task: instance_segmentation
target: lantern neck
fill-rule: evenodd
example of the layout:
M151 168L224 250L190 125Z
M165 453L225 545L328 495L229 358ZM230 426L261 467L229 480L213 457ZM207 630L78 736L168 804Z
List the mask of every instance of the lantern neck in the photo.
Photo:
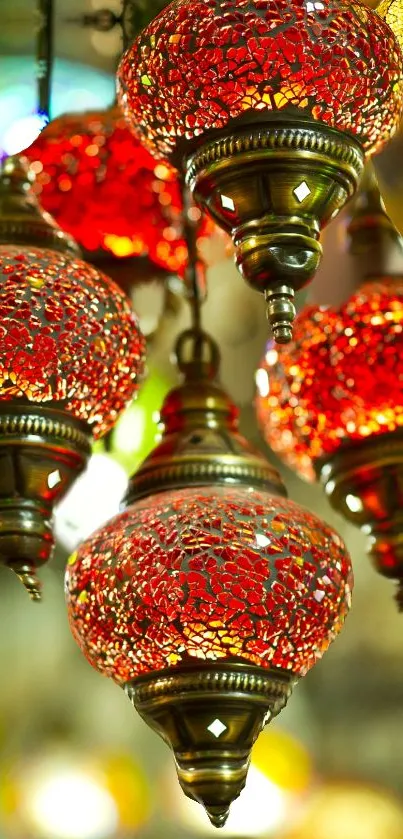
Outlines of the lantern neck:
M74 240L59 227L52 217L41 208L33 188L35 178L24 159L17 156L7 158L0 163L0 244L14 244L24 246L46 248L71 254L73 256L79 255L79 249Z
M273 494L286 495L286 491L280 475L259 451L253 448L247 440L240 434L238 424L238 410L228 395L217 382L219 363L219 351L212 339L204 333L190 330L180 336L176 349L178 367L183 379L182 384L167 395L161 411L160 442L131 479L125 503L129 504L141 498L162 491L190 487L228 484L264 488Z
M352 204L352 213L347 227L348 243L347 248L355 263L355 273L358 285L367 280L375 277L395 274L400 276L403 271L403 240L386 212L378 186L373 166L369 162L365 170L358 193Z

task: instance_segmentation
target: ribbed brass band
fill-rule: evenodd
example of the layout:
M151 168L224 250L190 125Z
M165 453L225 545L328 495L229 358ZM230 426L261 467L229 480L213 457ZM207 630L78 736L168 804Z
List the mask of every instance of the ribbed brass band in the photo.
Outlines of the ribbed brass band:
M225 485L245 485L257 488L261 487L276 494L285 495L283 485L274 469L268 462L259 464L240 457L231 459L230 455L218 457L214 461L212 456L203 456L186 459L186 455L175 462L158 465L157 461L151 464L149 472L143 470L133 478L127 498L128 504L148 495L167 490L194 486Z
M251 702L263 701L265 705L268 699L275 702L277 714L286 703L291 693L294 679L288 672L273 668L267 671L247 664L217 664L205 665L201 664L196 667L186 667L156 672L149 676L143 676L125 685L125 692L137 707L150 703L171 702L174 698L191 693L194 698L198 695L223 695L246 694Z
M86 432L84 424L67 415L61 416L59 412L33 405L28 409L17 405L10 410L10 403L0 403L0 444L2 436L7 438L7 444L15 443L21 446L22 438L33 437L40 438L45 442L49 441L64 444L70 444L77 448L85 454L89 454L91 450L91 438L90 431Z
M285 126L269 122L260 126L240 127L232 133L206 143L189 156L187 162L187 181L191 184L197 178L201 171L212 164L218 164L239 155L247 155L261 151L267 153L274 152L277 158L282 151L288 157L290 152L297 153L299 159L312 157L317 162L329 163L329 158L344 173L351 174L355 181L363 171L363 153L358 143L348 135L325 128L318 123L304 122L300 120L294 125Z

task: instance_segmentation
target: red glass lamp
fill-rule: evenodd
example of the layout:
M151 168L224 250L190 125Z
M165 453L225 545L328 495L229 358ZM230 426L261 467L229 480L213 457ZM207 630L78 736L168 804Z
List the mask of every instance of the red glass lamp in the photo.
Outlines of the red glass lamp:
M35 189L45 210L50 212L63 229L72 235L91 260L147 258L156 266L171 274L184 273L187 260L187 251L182 229L182 201L180 185L173 169L169 166L159 162L133 137L116 106L105 111L65 115L54 120L47 126L27 152L36 176Z
M72 632L91 665L124 687L140 715L174 750L179 781L186 794L204 805L214 826L224 825L230 806L244 786L253 744L264 725L284 707L294 683L314 665L340 630L349 606L352 583L350 560L339 537L318 518L285 499L285 489L275 469L239 434L235 407L214 380L217 370L216 348L205 335L190 332L181 337L177 354L185 383L168 395L162 410L163 433L161 442L134 476L126 499L126 510L88 540L70 560L67 571L67 599ZM193 348L189 359L184 362L188 346Z
M18 572L35 600L40 597L34 569L49 559L53 546L51 519L53 505L60 500L85 465L90 449L91 437L100 437L112 427L120 412L136 393L144 358L144 343L135 317L124 295L110 279L82 261L75 244L38 205L27 171L18 159L10 158L3 163L0 176L0 561Z
M269 317L277 343L290 341L294 315L293 294L312 278L320 259L319 231L354 193L365 157L382 147L395 129L400 118L403 86L401 49L391 30L378 15L355 0L324 0L309 2L298 0L175 0L146 28L124 55L119 70L120 103L130 124L153 154L183 169L197 201L233 238L238 266L250 285L266 294Z
M402 243L379 202L379 194L375 187L361 194L367 201L356 208L350 226L351 250L357 261L357 291L337 309L306 308L296 320L294 343L278 352L270 345L258 375L257 417L266 440L288 465L309 480L321 479L332 504L345 518L361 527L369 536L369 552L377 568L383 575L400 580L399 603L403 606L403 538L402 497L403 463L403 276L382 272L391 247L400 248L401 261L403 256Z

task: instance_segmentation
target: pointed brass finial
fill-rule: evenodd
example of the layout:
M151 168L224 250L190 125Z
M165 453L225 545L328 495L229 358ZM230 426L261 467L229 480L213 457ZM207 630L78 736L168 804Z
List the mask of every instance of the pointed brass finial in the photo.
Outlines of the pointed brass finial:
M221 828L224 827L228 818L230 810L226 807L206 807L206 812L209 818L212 825L217 828Z
M31 247L47 248L68 253L74 256L79 254L79 249L73 238L59 227L51 215L42 209L35 194L33 187L35 176L25 159L18 156L11 156L0 162L0 244L13 244Z
M296 316L295 297L295 293L293 288L288 286L280 286L276 289L265 291L265 297L267 304L267 318L271 326L274 340L278 344L287 344L292 340L293 332L293 324Z
M30 566L26 565L16 572L18 577L24 586L33 602L40 602L42 599L41 584L35 573L34 566Z

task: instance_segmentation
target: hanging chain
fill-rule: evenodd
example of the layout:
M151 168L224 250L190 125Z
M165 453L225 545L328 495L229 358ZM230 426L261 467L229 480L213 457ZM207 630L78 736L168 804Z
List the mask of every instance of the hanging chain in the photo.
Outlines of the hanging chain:
M187 298L190 306L191 316L191 328L185 331L179 336L175 350L178 367L188 380L195 379L200 381L206 378L213 379L217 376L220 363L220 355L218 347L213 338L203 330L201 320L201 308L206 295L205 266L199 254L197 243L200 220L200 212L193 204L190 192L182 182L183 216L183 233L188 252L187 266L185 272L185 281Z
M45 124L50 121L51 86L53 61L53 34L54 12L54 0L37 0L37 55L36 59L37 65L38 101L38 108L40 116L42 116Z

